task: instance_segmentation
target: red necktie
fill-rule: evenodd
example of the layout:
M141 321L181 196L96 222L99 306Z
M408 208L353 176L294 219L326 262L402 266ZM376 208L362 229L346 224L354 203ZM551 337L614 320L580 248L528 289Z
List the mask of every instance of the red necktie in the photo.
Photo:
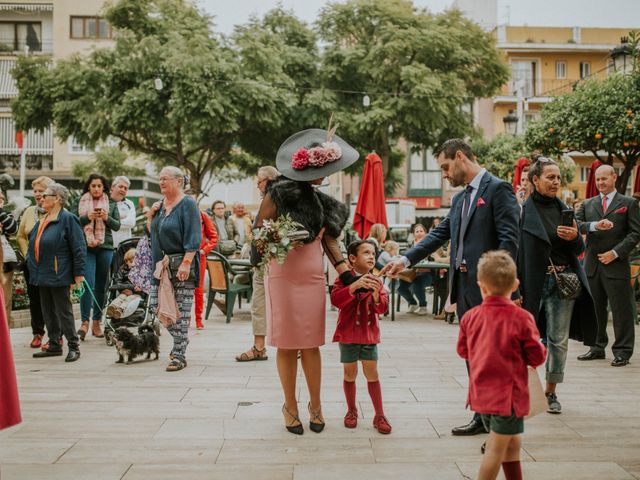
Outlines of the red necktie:
M603 213L606 213L607 207L607 197L605 194L602 199L602 207Z

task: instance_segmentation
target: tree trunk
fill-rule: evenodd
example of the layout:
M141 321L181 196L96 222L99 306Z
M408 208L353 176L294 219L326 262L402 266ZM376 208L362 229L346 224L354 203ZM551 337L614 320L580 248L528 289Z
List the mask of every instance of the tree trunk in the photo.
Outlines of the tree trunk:
M390 165L389 166L390 161L391 147L390 149L389 140L388 127L386 126L381 127L380 148L379 155L382 161L383 171L383 175L386 177L389 171Z
M622 159L623 161L624 167L621 173L618 177L616 181L616 189L620 194L625 195L630 178L636 163L636 159L627 157Z

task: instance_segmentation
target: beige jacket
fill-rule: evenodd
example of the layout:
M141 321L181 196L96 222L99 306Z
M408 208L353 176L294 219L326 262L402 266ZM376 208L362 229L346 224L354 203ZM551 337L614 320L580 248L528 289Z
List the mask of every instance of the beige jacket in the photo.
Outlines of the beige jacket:
M23 256L26 256L29 244L29 236L36 223L46 215L46 211L40 214L37 213L36 206L30 206L23 212L19 226L16 239L20 250Z

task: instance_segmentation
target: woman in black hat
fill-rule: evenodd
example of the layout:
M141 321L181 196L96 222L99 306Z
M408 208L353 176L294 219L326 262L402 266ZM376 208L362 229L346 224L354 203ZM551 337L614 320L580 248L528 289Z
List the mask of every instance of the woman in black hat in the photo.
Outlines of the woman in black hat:
M277 348L277 365L285 399L282 410L287 430L295 434L303 434L303 428L298 415L296 395L297 357L299 351L309 393L310 429L319 434L324 427L320 398L321 372L321 358L319 348L325 341L326 290L322 256L323 250L342 278L351 276L336 239L340 235L349 215L348 207L317 189L326 177L355 163L359 156L358 152L341 139L333 135L334 130L311 129L294 134L281 145L276 158L277 168L283 175L269 183L255 225L260 228L265 220L274 220L286 213L310 233L303 246L290 252L282 266L272 261L265 279L268 333L268 344ZM259 259L255 249L252 256L253 264L258 265Z

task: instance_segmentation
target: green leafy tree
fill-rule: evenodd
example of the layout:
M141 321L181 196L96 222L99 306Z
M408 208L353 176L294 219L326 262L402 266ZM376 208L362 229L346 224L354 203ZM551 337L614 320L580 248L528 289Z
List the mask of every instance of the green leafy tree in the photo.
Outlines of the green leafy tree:
M95 160L75 163L72 167L72 173L75 177L83 179L88 177L88 175L94 172L98 172L107 178L112 179L119 175L132 176L140 176L145 174L145 169L130 164L131 160L125 152L115 147L104 147L95 153Z
M448 138L469 136L473 130L469 106L474 98L491 96L509 77L508 68L495 46L495 39L476 24L465 18L459 10L449 10L436 15L415 8L410 0L349 0L344 3L331 3L322 10L318 22L319 33L326 45L321 72L326 86L336 92L341 135L367 151L375 150L382 157L385 174L389 172L389 163L394 142L402 137L415 145L431 147ZM370 107L363 106L363 95L357 92L369 92Z
M622 163L624 167L616 182L617 192L624 193L634 168L640 156L640 77L637 72L633 75L613 74L603 80L594 79L581 82L574 91L559 97L545 106L539 119L532 123L526 133L526 142L529 147L539 149L546 154L555 155L574 151L591 153L604 164L612 165L616 160Z
M176 165L186 170L196 191L201 191L203 180L223 168L235 165L248 170L257 168L262 160L251 153L266 155L267 150L251 143L251 139L273 137L273 132L284 130L299 99L291 88L294 84L286 71L282 53L284 47L278 36L258 31L242 32L235 36L236 43L214 36L210 29L210 20L189 3L178 0L121 0L106 10L105 16L119 32L113 48L96 49L86 56L78 55L58 61L51 69L44 58L20 58L14 71L20 95L12 104L18 127L42 129L53 122L57 136L64 140L72 135L80 142L91 147L111 137L118 138L123 149L150 157L160 165ZM273 150L268 157L273 162Z
M523 136L517 135L500 134L489 141L482 138L476 139L472 144L472 148L480 163L492 174L504 180L512 181L514 171L517 160L523 157L531 159L533 153L527 146ZM575 170L575 163L569 156L559 155L555 159L558 163L561 173L562 181L563 185L567 185L573 181Z

